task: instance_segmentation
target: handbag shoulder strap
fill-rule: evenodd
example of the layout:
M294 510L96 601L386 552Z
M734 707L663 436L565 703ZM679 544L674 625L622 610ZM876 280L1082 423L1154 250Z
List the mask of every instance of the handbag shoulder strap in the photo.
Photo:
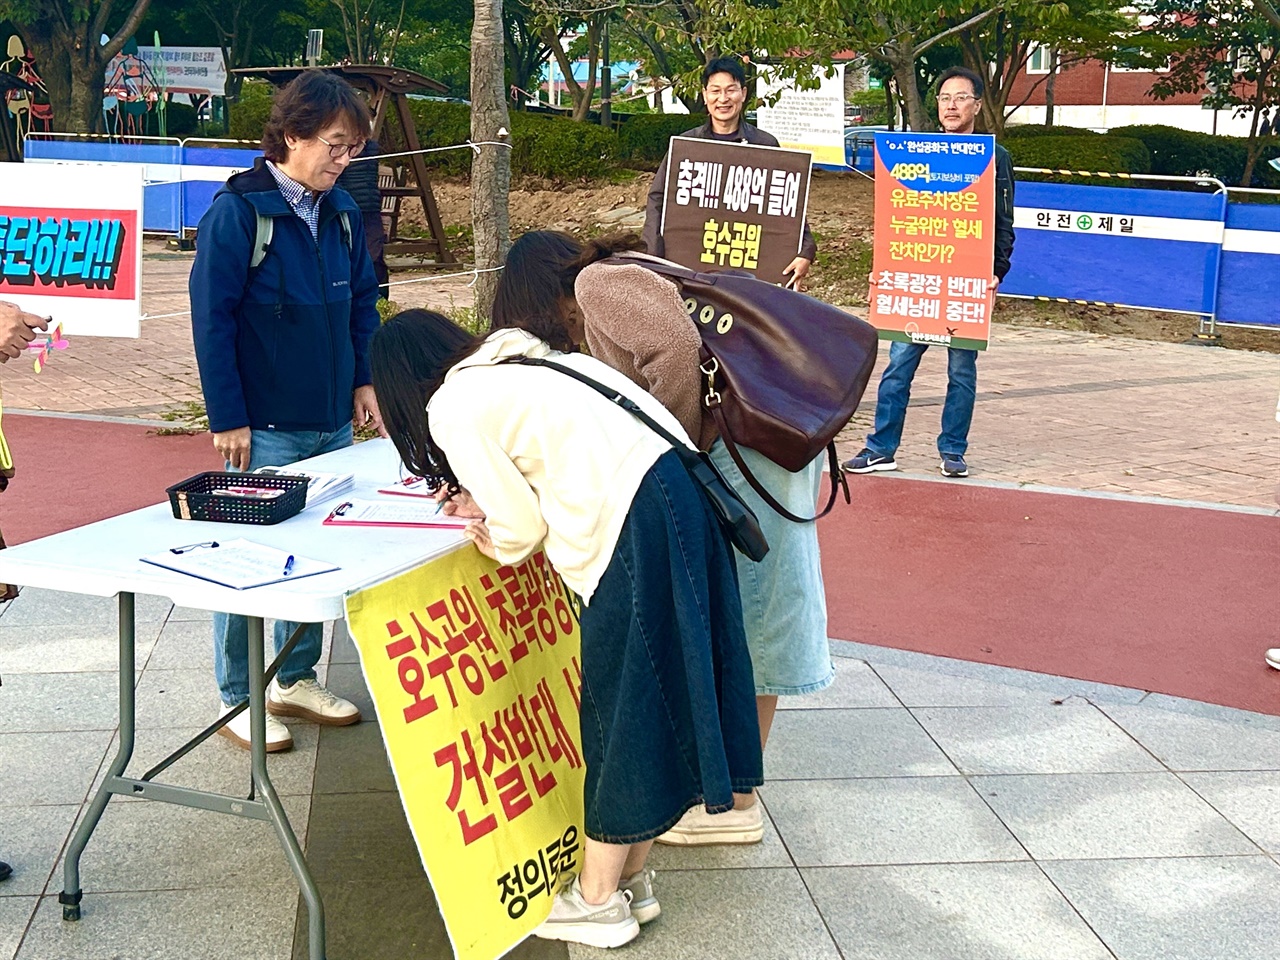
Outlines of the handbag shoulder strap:
M716 422L722 440L735 464L753 490L777 513L788 520L798 523L809 523L826 516L834 507L839 490L843 489L846 503L851 503L851 496L844 473L840 469L834 440L827 445L828 467L832 483L828 500L824 508L813 517L798 517L777 501L754 475L738 450L731 436L721 407L716 405L709 408Z
M615 404L633 415L669 443L684 459L686 454L696 456L686 443L656 421L631 399L616 389L609 387L578 371L564 365L546 359L523 356L513 356L502 359L500 363L516 363L524 365L550 368L568 376L591 388Z
M675 279L686 280L699 279L699 274L695 271L668 260L638 251L624 251L614 254L602 262L613 265L639 265L663 276Z

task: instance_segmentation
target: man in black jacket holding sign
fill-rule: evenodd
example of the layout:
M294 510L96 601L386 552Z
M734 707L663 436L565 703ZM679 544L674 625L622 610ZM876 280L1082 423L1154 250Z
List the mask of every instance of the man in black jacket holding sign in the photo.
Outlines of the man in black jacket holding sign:
M911 382L929 344L894 341L890 349L890 357L879 386L874 426L862 450L843 465L847 472L862 473L897 470L895 454L900 442L909 401ZM943 476L957 478L969 476L965 457L976 394L976 350L948 347L948 383L937 446L941 458L940 469ZM938 89L938 118L945 134L973 134L985 86L979 75L963 67L953 67L943 72ZM995 145L995 226L992 289L996 288L1010 269L1014 238L1014 186L1012 164L1006 149ZM871 297L875 296L876 274L871 274Z
M747 96L745 71L737 58L723 57L709 61L702 74L703 92L709 115L707 123L684 132L679 136L774 147L780 146L776 138L743 121L743 114ZM664 158L653 179L648 196L643 236L647 251L654 256L666 256L661 231L667 176L667 158ZM783 272L790 277L787 285L799 290L799 281L808 273L816 255L816 244L807 222L803 226L801 250Z

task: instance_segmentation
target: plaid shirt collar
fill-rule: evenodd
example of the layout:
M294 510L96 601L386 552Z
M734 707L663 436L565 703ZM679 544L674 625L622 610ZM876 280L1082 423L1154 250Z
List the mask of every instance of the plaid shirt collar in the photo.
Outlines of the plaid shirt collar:
M321 203L330 191L314 192L279 169L274 162L267 160L266 165L276 182L281 193L294 211L307 225L314 239L318 239L318 226Z

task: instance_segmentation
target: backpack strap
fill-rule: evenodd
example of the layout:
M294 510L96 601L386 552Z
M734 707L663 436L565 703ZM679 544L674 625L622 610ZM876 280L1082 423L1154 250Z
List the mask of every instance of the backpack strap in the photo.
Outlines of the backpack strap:
M255 209L255 215L256 221L254 242L251 251L249 266L250 271L256 271L263 261L273 237L274 227L274 218L260 213Z

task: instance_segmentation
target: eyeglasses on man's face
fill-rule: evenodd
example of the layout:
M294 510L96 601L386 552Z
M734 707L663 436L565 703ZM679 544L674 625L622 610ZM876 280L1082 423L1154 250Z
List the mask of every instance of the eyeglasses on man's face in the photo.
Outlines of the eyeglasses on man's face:
M362 152L365 146L365 141L358 141L352 144L333 143L318 135L314 138L329 147L329 154L332 159L339 159L345 156L354 158Z
M706 99L711 100L718 99L722 97L731 98L738 96L743 91L743 87L737 84L733 84L725 87L708 87L705 91Z
M955 95L947 94L940 94L937 98L938 104L947 105L953 103L961 107L966 103L978 99L977 97L971 94L959 94Z

